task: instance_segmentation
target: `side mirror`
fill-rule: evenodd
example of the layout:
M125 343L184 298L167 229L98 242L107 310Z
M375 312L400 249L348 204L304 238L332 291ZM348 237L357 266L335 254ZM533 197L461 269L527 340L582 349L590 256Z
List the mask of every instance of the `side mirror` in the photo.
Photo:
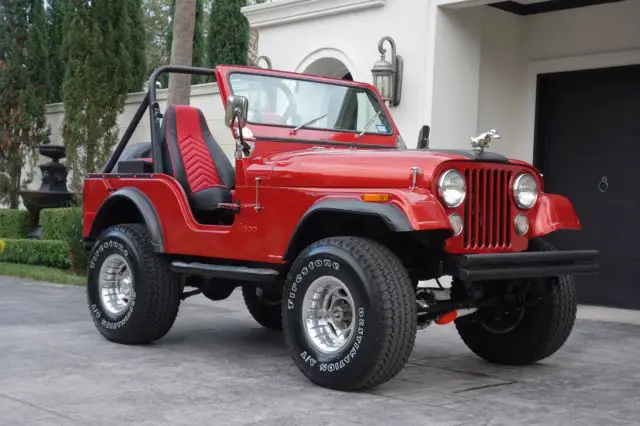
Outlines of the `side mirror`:
M426 125L423 125L419 133L417 148L417 149L421 150L422 149L428 149L429 147L430 126Z
M248 107L248 99L243 96L230 95L227 100L225 112L225 122L228 127L232 127L235 120L237 120L238 127L240 131L245 127L247 123Z
M225 111L225 123L234 133L238 143L236 147L236 155L242 156L246 157L250 155L251 147L244 139L243 133L247 123L248 107L248 99L243 96L230 95L227 100ZM237 121L238 129L233 129L234 121Z

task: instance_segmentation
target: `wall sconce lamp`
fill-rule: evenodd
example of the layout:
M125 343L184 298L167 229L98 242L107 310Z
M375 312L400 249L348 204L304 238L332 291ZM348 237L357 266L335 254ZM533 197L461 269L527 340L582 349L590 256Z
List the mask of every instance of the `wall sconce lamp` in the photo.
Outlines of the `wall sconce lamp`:
M258 57L255 62L255 65L259 67L260 66L259 64L261 60L265 60L264 61L266 64L268 69L272 69L272 63L269 57L262 55Z
M371 70L373 77L373 83L386 103L391 107L395 107L399 105L401 98L403 66L403 58L396 54L396 46L393 38L386 36L378 42L378 49L381 55L380 60L376 62ZM386 60L386 51L383 46L385 40L391 45L391 62Z

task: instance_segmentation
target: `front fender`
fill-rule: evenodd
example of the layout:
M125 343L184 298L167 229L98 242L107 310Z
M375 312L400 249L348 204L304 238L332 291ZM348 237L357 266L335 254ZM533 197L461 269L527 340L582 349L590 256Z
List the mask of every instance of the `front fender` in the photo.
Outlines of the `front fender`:
M409 190L391 189L393 190L374 190L366 192L389 194L390 198L388 202L382 203L361 201L359 192L356 199L348 195L334 198L324 198L312 205L305 213L299 223L302 224L316 213L323 211L348 212L358 214L378 216L384 220L390 230L397 232L403 232L451 229L447 214L438 200L428 191L423 189Z
M380 217L390 229L396 232L406 232L412 230L412 225L402 210L390 204L382 204L366 202L360 200L347 198L329 199L318 201L306 211L298 226L300 228L315 214L324 211L351 213L362 215L370 215Z
M441 230L452 230L446 211L436 197L429 191L422 189L404 190L395 192L391 204L397 206L407 218L413 231Z
M382 224L391 232L406 233L414 231L445 230L451 230L447 215L438 201L426 190L418 189L414 191L393 189L389 190L370 190L369 193L388 194L391 198L386 202L369 202L362 199L362 193L344 193L339 196L323 198L314 203L302 216L293 232L283 257L285 259L291 259L304 247L313 240L314 232L314 220L331 220L330 215L335 214L345 214L360 217L372 216L380 219ZM355 231L351 228L348 232Z
M570 201L566 197L555 194L543 194L539 199L535 215L531 223L531 237L535 238L540 237L559 230L581 230L581 225L574 208Z

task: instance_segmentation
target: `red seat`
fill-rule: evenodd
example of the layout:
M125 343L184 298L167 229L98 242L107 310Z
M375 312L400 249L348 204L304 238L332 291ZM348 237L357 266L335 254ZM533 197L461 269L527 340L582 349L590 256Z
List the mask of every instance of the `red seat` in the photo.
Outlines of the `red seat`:
M164 115L162 127L163 143L163 168L165 173L174 177L181 184L188 196L193 210L200 212L207 212L217 209L219 203L229 203L233 200L231 191L235 186L235 172L231 163L211 134L203 114L198 108L185 105L169 105Z

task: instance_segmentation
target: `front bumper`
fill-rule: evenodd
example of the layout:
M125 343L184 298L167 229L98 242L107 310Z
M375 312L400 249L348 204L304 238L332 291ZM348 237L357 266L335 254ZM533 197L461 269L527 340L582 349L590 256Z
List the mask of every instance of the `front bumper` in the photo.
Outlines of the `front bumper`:
M493 254L475 254L461 255L449 260L447 269L452 276L466 282L478 281L501 280L550 277L565 275L579 275L598 274L599 266L597 259L600 253L596 250L581 250L577 251L528 252Z

